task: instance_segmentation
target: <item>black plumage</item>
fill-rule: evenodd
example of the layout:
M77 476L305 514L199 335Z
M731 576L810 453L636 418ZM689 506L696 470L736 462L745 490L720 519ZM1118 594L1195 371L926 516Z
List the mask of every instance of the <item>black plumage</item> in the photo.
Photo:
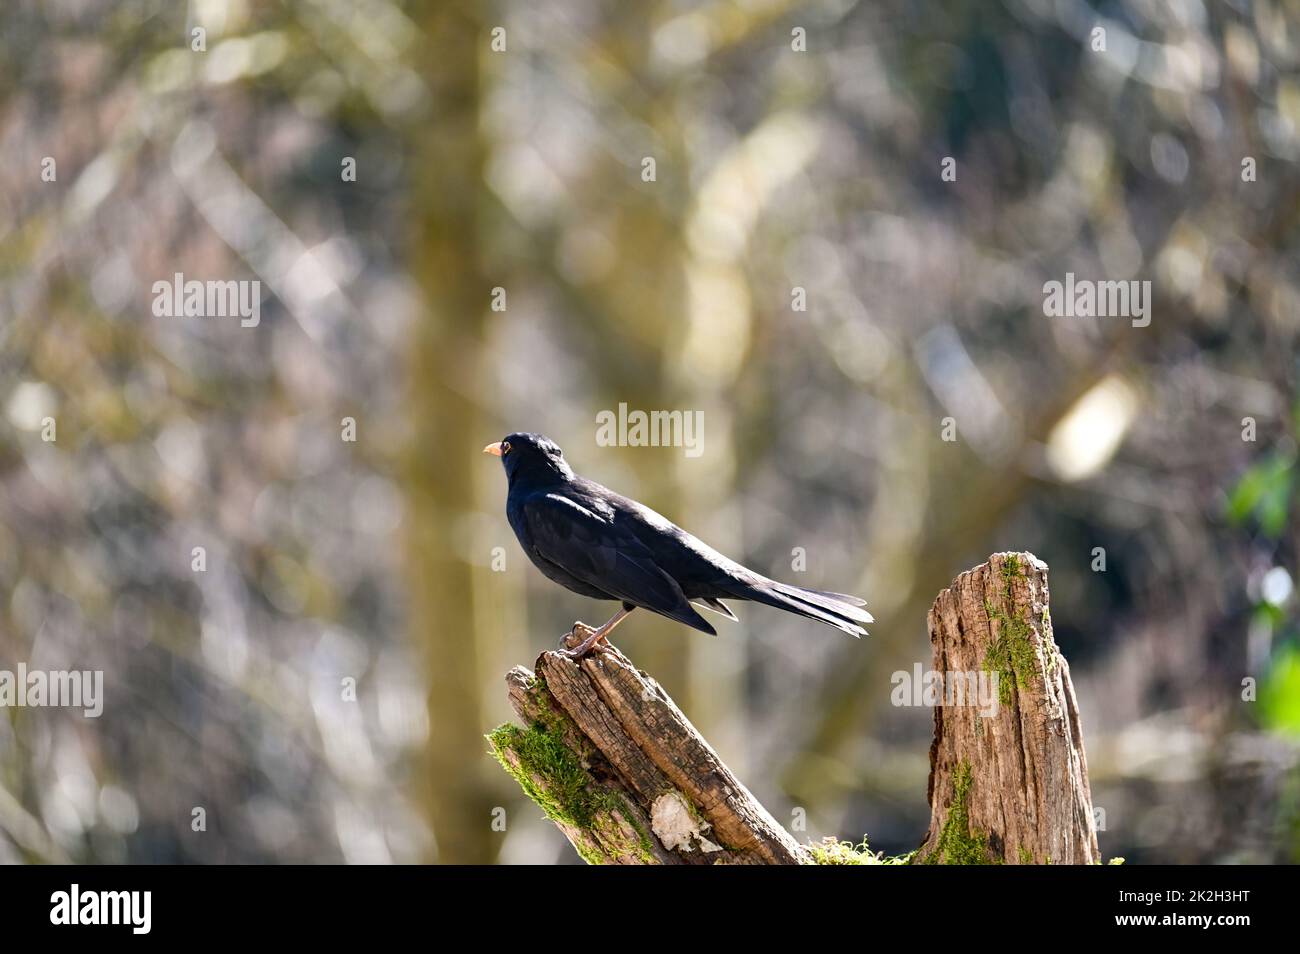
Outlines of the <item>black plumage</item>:
M803 588L768 579L719 553L648 507L573 473L555 442L539 434L515 433L483 450L500 456L508 478L507 517L525 553L545 576L573 591L593 598L619 600L623 609L605 625L591 631L573 653L583 656L635 607L641 607L715 636L717 631L695 609L696 604L735 620L724 599L755 601L825 623L857 637L865 634L862 624L873 621L862 600L846 594Z

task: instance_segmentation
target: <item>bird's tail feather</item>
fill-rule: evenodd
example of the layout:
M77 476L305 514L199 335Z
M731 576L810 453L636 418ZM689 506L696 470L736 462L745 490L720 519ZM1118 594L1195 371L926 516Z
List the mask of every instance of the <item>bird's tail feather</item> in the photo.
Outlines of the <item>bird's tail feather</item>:
M808 589L761 578L751 582L739 581L726 588L733 597L761 603L825 623L856 637L867 635L861 624L873 622L873 616L861 607L866 603L859 598L834 592Z
M738 618L728 606L720 600L708 597L692 600L695 604L700 605L733 621L738 621Z

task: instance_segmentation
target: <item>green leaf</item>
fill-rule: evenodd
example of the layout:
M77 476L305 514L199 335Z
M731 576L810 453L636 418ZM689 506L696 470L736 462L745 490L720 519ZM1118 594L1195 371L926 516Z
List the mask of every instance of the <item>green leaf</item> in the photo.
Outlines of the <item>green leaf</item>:
M1300 736L1300 647L1289 644L1282 647L1274 656L1268 672L1261 682L1258 701L1262 723L1271 730L1289 735Z
M1243 524L1252 515L1263 533L1272 538L1278 537L1286 527L1295 479L1294 458L1289 455L1274 454L1251 466L1242 476L1229 495L1226 512L1232 523Z

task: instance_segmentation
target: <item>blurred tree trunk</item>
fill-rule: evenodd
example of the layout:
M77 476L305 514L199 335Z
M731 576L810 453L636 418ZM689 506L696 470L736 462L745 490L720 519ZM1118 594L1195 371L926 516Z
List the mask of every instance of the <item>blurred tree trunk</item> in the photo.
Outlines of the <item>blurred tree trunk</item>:
M494 859L496 841L489 827L487 783L482 767L482 705L475 620L475 571L455 532L463 515L474 510L474 469L483 463L477 451L484 443L485 420L474 398L492 282L484 275L478 249L483 188L484 147L477 129L481 99L479 59L485 36L468 5L430 2L410 10L433 52L418 63L438 112L409 129L413 203L410 270L423 293L424 312L411 333L407 367L411 429L403 469L407 502L406 529L410 633L426 658L429 724L422 797L441 863L487 863Z

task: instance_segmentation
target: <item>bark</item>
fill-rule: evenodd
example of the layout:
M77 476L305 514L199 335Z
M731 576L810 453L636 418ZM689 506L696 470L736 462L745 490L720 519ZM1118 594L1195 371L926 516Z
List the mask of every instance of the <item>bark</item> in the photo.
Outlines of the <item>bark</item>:
M1046 565L1029 553L1002 553L960 576L936 598L928 618L935 673L997 675L996 713L972 703L936 706L928 796L933 810L929 830L915 860L944 863L1096 863L1099 859L1080 718L1066 662L1052 636Z

